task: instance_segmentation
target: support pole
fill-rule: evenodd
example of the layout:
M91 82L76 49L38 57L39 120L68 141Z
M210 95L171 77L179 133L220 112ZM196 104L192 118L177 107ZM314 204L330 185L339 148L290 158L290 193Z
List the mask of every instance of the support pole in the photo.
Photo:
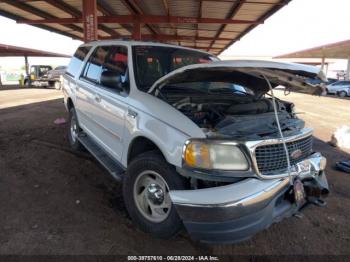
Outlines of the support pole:
M28 84L28 86L31 86L31 78L29 70L29 67L28 56L24 56L25 64L25 70L27 78ZM24 85L24 82L23 83Z
M97 5L96 0L83 0L83 17L84 37L84 41L87 42L98 40L98 35L97 22L98 24L97 17Z
M347 79L345 80L350 80L350 58L349 56L348 60L346 74L345 78Z
M326 64L326 68L325 72L326 76L328 75L329 67L329 63Z
M27 76L29 76L29 68L28 57L26 56L24 56L25 62L25 71Z
M141 23L139 21L135 21L133 24L133 34L132 36L133 40L141 40Z
M323 55L321 62L321 71L324 71L325 63L325 58Z

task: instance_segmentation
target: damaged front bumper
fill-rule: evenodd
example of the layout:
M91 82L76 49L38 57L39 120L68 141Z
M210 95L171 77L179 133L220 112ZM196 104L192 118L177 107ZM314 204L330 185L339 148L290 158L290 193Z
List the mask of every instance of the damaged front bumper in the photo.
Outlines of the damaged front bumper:
M263 179L249 178L236 183L224 186L210 188L191 190L175 190L170 192L170 196L187 230L193 239L201 242L218 243L233 243L245 240L274 223L279 221L296 213L302 207L294 202L294 197L293 186L291 185L289 177L274 179ZM325 159L320 153L314 153L313 155L297 164L294 168L292 174L293 179L298 178L303 182L306 195L306 203L314 203L319 205L323 204L322 197L328 194L328 184L324 170L325 166Z

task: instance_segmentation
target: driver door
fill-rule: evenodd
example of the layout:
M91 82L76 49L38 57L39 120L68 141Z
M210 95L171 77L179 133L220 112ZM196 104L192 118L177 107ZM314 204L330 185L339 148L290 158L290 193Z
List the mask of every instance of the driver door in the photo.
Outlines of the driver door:
M88 123L89 135L112 156L119 161L121 161L123 148L124 123L127 110L127 90L123 91L122 86L127 86L127 63L128 59L127 48L122 46L100 46L94 53L87 64L82 76L86 81L85 86L88 90L87 94L90 98L89 103L85 108L87 111L86 115L89 117ZM116 73L119 77L121 83L114 86L104 85L101 81L101 77L106 71ZM93 76L94 81L89 83L90 75ZM91 73L89 67L93 71Z

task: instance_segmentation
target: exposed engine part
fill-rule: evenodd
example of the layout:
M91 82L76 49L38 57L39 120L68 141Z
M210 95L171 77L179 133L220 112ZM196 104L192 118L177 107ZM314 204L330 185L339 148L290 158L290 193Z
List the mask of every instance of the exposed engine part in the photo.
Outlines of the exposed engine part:
M172 104L176 108L188 117L201 128L209 137L229 137L237 139L258 139L277 136L278 132L278 128L273 111L273 103L271 98L263 98L255 100L241 101L234 103L226 101L217 101L218 99L208 102L203 99L198 103L196 98L186 97ZM304 122L295 116L293 108L293 104L276 100L276 107L283 132L288 132L292 133L304 127Z
M241 138L244 139L254 140L263 138L274 137L278 134L278 127L275 120L273 112L270 112L257 115L239 115L233 116L231 115L227 116L215 126L216 131L222 135L239 139ZM304 126L304 121L296 118L292 118L289 113L283 111L278 114L281 125L283 132L288 132L292 133L303 128Z

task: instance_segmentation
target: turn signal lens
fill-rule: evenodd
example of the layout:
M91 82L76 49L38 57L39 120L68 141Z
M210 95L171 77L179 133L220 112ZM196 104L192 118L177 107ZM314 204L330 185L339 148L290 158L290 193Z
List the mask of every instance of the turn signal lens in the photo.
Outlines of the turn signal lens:
M193 167L205 169L232 170L248 170L248 163L242 151L237 146L233 145L222 144L216 143L207 143L199 141L193 141L188 143L185 149L184 156L184 161L188 166Z
M210 164L210 156L209 149L207 145L202 143L190 143L186 148L184 156L185 156L185 161L189 166L194 167L200 166L200 167L204 168L208 168L210 167L209 162Z
M186 149L185 154L185 160L188 165L193 167L196 166L196 153L195 146L197 145L193 144L189 144Z

